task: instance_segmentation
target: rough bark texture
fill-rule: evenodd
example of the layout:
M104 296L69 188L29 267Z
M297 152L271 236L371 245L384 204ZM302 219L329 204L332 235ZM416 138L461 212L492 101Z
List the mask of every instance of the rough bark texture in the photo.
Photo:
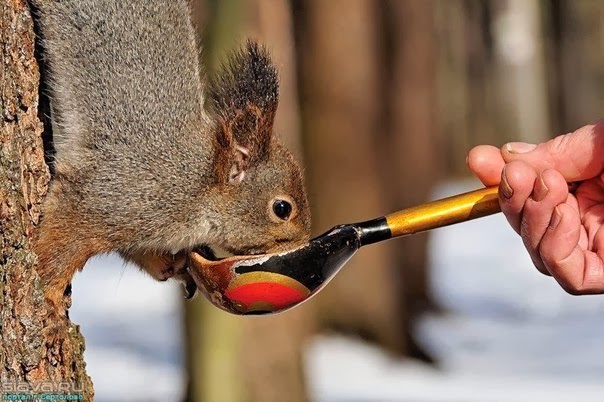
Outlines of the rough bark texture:
M50 178L44 159L42 140L43 127L38 117L38 96L39 74L34 54L34 36L32 20L26 3L22 0L0 0L0 107L2 114L0 121L0 395L26 393L26 386L40 393L81 394L86 401L92 400L92 385L86 373L83 358L84 342L78 328L66 319L54 320L51 331L46 319L47 311L42 294L42 285L35 269L36 257L29 249L29 240L40 217L40 206Z

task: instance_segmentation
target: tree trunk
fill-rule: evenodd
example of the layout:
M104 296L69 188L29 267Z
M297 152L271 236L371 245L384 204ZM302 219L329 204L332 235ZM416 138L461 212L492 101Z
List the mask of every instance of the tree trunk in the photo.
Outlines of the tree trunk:
M0 395L41 393L52 394L78 394L86 401L92 400L93 392L91 381L85 372L85 364L83 360L84 341L77 326L70 323L67 317L54 322L50 333L40 279L35 269L36 258L29 248L29 240L40 217L40 206L50 178L44 159L42 140L42 125L38 117L38 96L39 74L34 54L34 36L32 20L26 4L23 0L0 0L0 81L1 85L0 102L2 113L0 127Z
M559 68L557 77L560 88L560 114L559 118L560 124L551 134L566 132L602 117L604 102L602 94L604 90L604 61L601 56L604 45L604 29L602 22L604 15L604 9L600 1L577 1L563 0L552 4L557 5L558 29L559 41L556 45L558 50L557 61Z
M442 141L437 137L438 115L436 111L437 100L436 87L436 44L434 32L434 1L395 0L389 2L386 8L392 39L391 78L384 81L384 93L387 98L385 109L389 110L389 127L381 135L382 152L385 156L382 160L384 185L390 188L390 210L415 205L427 201L436 182L442 175ZM401 311L408 311L402 329L406 334L406 348L413 357L428 358L415 343L408 330L418 314L434 305L428 291L429 285L427 254L428 233L422 233L397 241L397 276L401 297Z
M547 139L551 132L546 63L550 62L544 42L542 24L542 2L535 0L509 0L504 3L493 3L493 18L492 25L494 52L495 57L493 66L494 78L499 85L495 105L499 115L500 132L515 133L516 139L532 143L537 143Z
M348 1L297 1L299 59L301 63L301 87L305 134L305 151L308 156L307 173L310 201L313 211L313 227L316 234L338 224L372 218L384 213L388 208L386 189L381 184L380 159L385 157L378 152L378 134L385 129L382 112L385 102L380 86L384 66L382 62L380 4L370 0ZM395 288L395 243L381 243L360 250L336 279L309 304L316 304L322 325L367 337L390 349L405 353L402 330L406 312L400 310L400 297Z
M286 313L242 321L241 356L244 382L248 391L248 402L279 402L285 400L293 402L302 402L308 400L303 365L303 344L314 329L312 305L307 304ZM298 100L295 52L290 4L285 1L268 2L264 0L246 1L248 18L245 36L256 37L269 48L274 64L278 66L280 82L279 103L274 130L298 159L302 160L302 151L300 137L300 121Z
M228 315L203 300L186 303L188 336L188 360L190 379L187 401L191 401L272 402L283 401L302 402L308 400L302 362L302 344L312 327L312 314L306 305L286 314L266 317L242 318ZM221 0L220 2L198 2L195 15L198 21L207 21L202 37L206 46L203 52L211 65L216 66L223 62L229 47L237 47L244 37L252 37L268 47L274 62L279 69L280 83L279 105L274 128L286 145L300 159L302 154L299 135L299 115L297 101L295 59L289 3L284 1L268 2L259 0L242 2ZM199 6L205 6L205 16Z
M200 295L194 301L183 300L186 335L186 347L187 369L189 379L185 401L190 402L212 401L239 402L248 400L246 387L238 386L243 383L240 358L241 318L221 311L207 301ZM210 75L219 69L227 56L226 48L236 45L243 12L243 3L239 0L207 0L205 1L192 1L193 15L199 30L197 34L201 40L203 62Z

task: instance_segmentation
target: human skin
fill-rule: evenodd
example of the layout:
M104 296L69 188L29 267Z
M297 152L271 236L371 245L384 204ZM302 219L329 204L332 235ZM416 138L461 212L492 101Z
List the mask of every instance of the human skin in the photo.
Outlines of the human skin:
M604 121L582 127L573 132L558 136L542 144L508 143L500 149L487 145L479 145L470 150L466 161L470 169L486 186L499 185L499 199L502 211L513 229L520 235L535 266L542 273L554 277L563 289L574 295L604 293Z

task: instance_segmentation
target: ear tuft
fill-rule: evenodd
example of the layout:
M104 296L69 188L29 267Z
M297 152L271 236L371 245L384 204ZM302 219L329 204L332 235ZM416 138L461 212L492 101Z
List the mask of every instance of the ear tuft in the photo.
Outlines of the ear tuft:
M231 54L228 60L211 85L211 97L213 110L220 122L219 127L223 130L229 130L223 134L231 136L237 145L247 151L248 163L255 163L267 157L272 135L275 114L278 104L278 76L277 71L270 58L269 54L265 48L252 41L248 41L244 48Z
M270 112L275 110L278 103L278 75L275 67L266 48L253 41L248 40L244 48L230 54L226 64L222 66L221 71L213 82L211 93L215 109L220 113L231 110L243 109L246 105L251 103L264 112Z

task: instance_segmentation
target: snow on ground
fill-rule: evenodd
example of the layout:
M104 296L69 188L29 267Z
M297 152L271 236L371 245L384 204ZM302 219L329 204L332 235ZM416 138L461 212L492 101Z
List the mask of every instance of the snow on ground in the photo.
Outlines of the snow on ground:
M424 346L441 361L438 369L414 362L394 360L373 347L338 337L318 337L307 350L306 359L311 392L315 400L323 402L407 401L420 402L538 402L603 401L604 394L604 296L574 297L565 294L553 281L534 270L518 238L500 215L433 231L430 246L434 296L448 313L441 315L427 315L417 325L416 332ZM76 277L71 315L86 337L88 370L95 384L97 401L176 401L181 398L184 382L183 362L180 337L182 333L179 310L181 291L177 286L155 282L131 267L125 267L117 257L109 256L91 261L88 268ZM438 197L478 187L475 182L441 186Z
M312 369L310 383L315 401L344 402L518 402L555 402L559 401L572 402L594 402L603 400L604 385L595 380L584 380L556 381L538 376L516 375L510 369L507 374L478 370L472 370L468 367L463 370L438 370L416 362L401 362L391 359L373 347L341 338L324 338L315 343L309 354L310 365Z
M185 377L182 344L182 326L180 310L181 289L179 285L154 281L134 267L124 264L118 256L110 255L92 259L83 272L77 275L73 283L73 305L70 311L71 320L78 324L86 339L85 359L87 363L87 372L92 378L95 389L95 402L177 401L182 399Z

